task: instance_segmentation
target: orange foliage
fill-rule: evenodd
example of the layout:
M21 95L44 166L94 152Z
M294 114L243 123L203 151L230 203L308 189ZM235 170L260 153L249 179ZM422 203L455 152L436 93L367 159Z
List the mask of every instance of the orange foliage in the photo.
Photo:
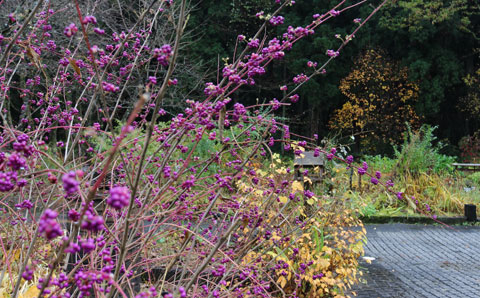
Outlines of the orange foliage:
M332 129L340 130L345 133L358 134L364 143L378 142L389 143L399 143L402 139L402 134L406 129L406 121L414 128L419 124L419 118L414 110L414 105L418 98L418 87L416 83L408 81L407 67L400 67L398 63L387 58L384 51L371 49L364 52L357 60L351 73L341 81L339 88L348 99L341 109L336 110L329 124Z

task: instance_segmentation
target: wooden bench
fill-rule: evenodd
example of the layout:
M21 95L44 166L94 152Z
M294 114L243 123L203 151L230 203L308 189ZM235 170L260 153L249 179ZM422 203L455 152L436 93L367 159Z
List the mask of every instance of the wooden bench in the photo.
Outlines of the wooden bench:
M475 172L480 171L480 164L466 163L453 163L452 165L454 166L455 170L459 171L468 172Z
M315 157L313 151L305 151L299 156L295 156L294 163L294 168L295 180L304 182L304 171L308 169L308 173L307 177L313 182L311 183L319 182L323 179L325 160L324 154L320 154L319 156ZM315 173L315 170L318 166L318 173Z

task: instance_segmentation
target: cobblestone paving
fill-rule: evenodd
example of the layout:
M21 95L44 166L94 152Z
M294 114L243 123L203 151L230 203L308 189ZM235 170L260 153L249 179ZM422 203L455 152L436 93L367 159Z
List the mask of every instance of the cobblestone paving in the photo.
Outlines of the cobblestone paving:
M362 260L363 282L354 289L358 298L447 298L480 298L480 227L462 227L455 226L454 230L438 226L413 225L401 224L387 224L383 225L367 225L367 244L365 248L365 256L375 258L370 265Z

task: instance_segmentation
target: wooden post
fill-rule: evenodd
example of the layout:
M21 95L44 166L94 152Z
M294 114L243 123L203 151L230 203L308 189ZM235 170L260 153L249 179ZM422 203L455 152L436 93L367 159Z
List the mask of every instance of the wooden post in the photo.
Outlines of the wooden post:
M467 221L473 221L471 222L477 221L476 209L476 205L470 204L465 204L464 206L464 210L465 216Z

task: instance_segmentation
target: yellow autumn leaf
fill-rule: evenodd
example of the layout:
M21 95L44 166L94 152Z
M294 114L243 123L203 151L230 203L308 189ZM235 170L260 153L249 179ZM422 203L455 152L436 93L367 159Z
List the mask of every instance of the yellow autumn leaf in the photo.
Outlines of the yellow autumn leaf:
M285 196L280 196L279 199L282 204L286 204L288 202L288 198Z
M29 46L28 46L24 49L26 49L26 53L27 55L35 66L35 67L39 68L41 64L40 63L40 56Z
M13 252L13 256L12 253L9 253L8 256L13 259L10 259L10 262L17 262L15 261L19 260L20 256L20 251L21 253L20 249L15 249ZM5 264L6 260L7 255L4 255L3 258L3 264L4 262Z
M37 297L40 292L38 288L34 285L32 285L26 292L19 296L19 298L33 298Z
M260 176L265 177L267 173L266 172L262 170L258 170L257 172Z
M6 292L6 288L0 288L0 298L8 298L9 296Z
M327 246L324 246L322 249L323 253L324 251L326 255L331 255L333 251L333 249Z
M79 75L81 78L81 71L77 64L75 60L69 57L68 59L70 64L78 76Z
M277 284L279 284L281 288L284 288L287 282L286 278L284 276L280 276L277 281Z
M298 210L299 212L302 216L306 216L305 211L304 213L304 208L300 207L299 208Z
M324 278L324 280L328 285L332 286L336 284L336 283L335 279L331 278ZM327 288L326 290L328 290Z
M305 176L304 177L304 182L308 182L309 184L313 184L311 179L309 177Z
M303 192L304 188L303 190L303 186L299 181L296 181L292 182L292 189L294 192L297 191Z
M329 267L330 263L330 261L329 259L321 258L320 259L316 261L317 269L318 270L323 270Z

